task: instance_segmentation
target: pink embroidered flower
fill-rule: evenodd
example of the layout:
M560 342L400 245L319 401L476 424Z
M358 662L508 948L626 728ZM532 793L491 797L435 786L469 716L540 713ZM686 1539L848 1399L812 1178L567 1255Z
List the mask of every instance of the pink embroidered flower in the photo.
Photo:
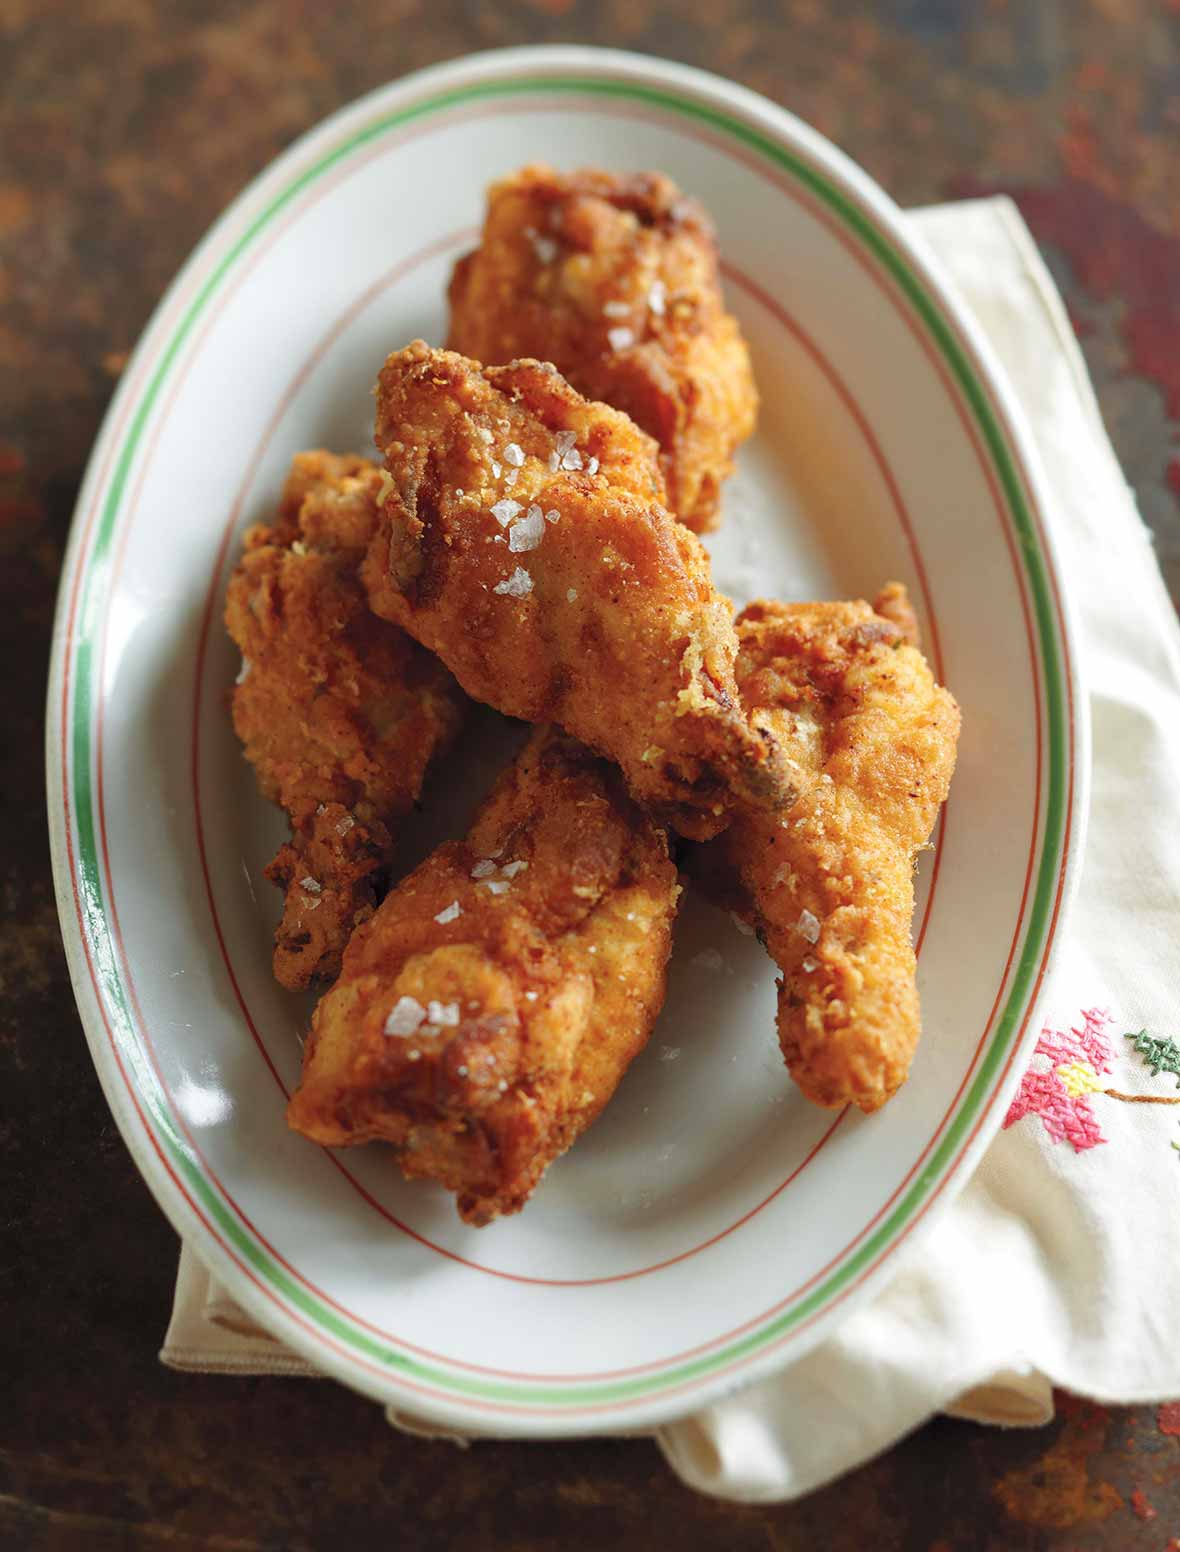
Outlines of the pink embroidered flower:
M1044 1026L1033 1056L1045 1058L1051 1064L1047 1069L1030 1064L1003 1124L1005 1130L1030 1113L1039 1116L1049 1136L1056 1142L1068 1140L1079 1153L1106 1141L1095 1118L1089 1096L1103 1088L1098 1075L1111 1072L1114 1052L1104 1032L1111 1016L1103 1010L1093 1009L1082 1012L1082 1027L1063 1032Z

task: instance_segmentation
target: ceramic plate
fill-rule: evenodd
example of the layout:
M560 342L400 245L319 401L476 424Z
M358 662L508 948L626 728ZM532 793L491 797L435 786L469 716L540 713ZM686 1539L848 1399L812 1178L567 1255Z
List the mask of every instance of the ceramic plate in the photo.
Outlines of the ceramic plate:
M800 1355L871 1289L915 1228L961 1184L1002 1117L1078 861L1085 736L1070 632L1028 436L984 344L895 207L846 157L781 109L717 79L638 56L581 49L536 49L471 57L379 90L305 136L234 203L188 261L147 329L111 408L80 497L59 610L49 718L50 807L61 912L82 1017L110 1104L145 1178L177 1228L255 1319L322 1368L388 1404L468 1430L541 1435L640 1428L689 1410ZM936 671L963 703L964 732L953 796L923 867L916 920L925 1033L909 1085L875 1118L818 1111L793 1091L774 1044L774 973L757 943L697 899L682 913L666 1011L602 1121L551 1172L524 1214L478 1232L462 1226L441 1189L405 1182L379 1147L331 1155L286 1130L283 1105L297 1078L307 1005L273 984L269 951L279 898L259 877L283 830L237 750L225 704L239 664L219 624L226 579L245 525L268 514L294 450L369 446L372 382L385 353L416 336L443 339L448 269L474 238L488 181L535 159L667 172L708 206L719 228L728 295L752 345L764 408L711 543L718 582L738 599L868 596L888 577L908 583ZM406 860L457 826L502 753L501 725L481 715L407 843Z

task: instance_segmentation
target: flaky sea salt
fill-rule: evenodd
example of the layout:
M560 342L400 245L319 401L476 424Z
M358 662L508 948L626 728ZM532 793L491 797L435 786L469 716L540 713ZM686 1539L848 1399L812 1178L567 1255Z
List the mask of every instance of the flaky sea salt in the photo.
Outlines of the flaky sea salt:
M434 916L434 920L440 924L448 924L458 918L462 913L462 909L457 900Z
M576 432L567 430L556 433L555 438L555 445L559 457L563 456L575 446L577 439Z
M608 301L604 304L603 309L604 314L609 317L628 317L632 308L628 302L616 299Z
M820 935L820 920L809 910L803 909L796 924L795 930L809 942L813 944L817 942Z
M818 962L812 955L805 955L801 962L801 967L804 972L809 973L813 972L818 966Z
M494 437L492 432L487 428L482 427L478 429L478 435L485 444L490 445L494 442Z
M561 469L568 471L575 471L581 469L583 462L581 453L576 449L571 449L564 454L561 461Z
M504 476L504 483L508 488L512 488L516 482L520 472L518 468L509 468Z
M503 877L511 879L527 869L529 865L526 860L517 860L504 865L501 869L501 873Z
M511 576L494 587L494 593L515 597L525 597L533 590L533 581L531 576L524 568L517 567Z
M319 894L322 890L322 884L314 878L310 876L306 876L299 881L302 888L314 894Z
M619 352L628 348L635 343L635 333L630 327L620 326L608 330L607 338L612 351Z
M496 879L486 879L481 881L481 887L487 888L492 895L501 895L507 892L510 887L509 881Z
M356 822L354 818L351 814L346 814L335 826L336 833L342 837L348 833L354 827Z
M432 999L427 1005L426 1016L429 1023L442 1027L453 1027L458 1025L460 1021L460 1009L458 1001L444 1004Z
M526 516L511 527L509 531L509 550L515 553L526 552L536 548L541 542L546 527L540 506L530 506Z
M520 468L525 460L524 452L518 444L513 442L506 445L503 451L504 462L513 467Z
M666 288L664 282L657 279L652 285L648 294L648 306L651 312L658 316L663 316L666 309Z
M597 474L600 465L597 456L591 456L587 464L587 473L593 476Z
M506 527L523 509L521 504L509 498L505 498L491 507L491 513L502 527Z
M413 1034L420 1026L426 1018L426 1009L412 996L402 996L388 1015L384 1025L384 1034L393 1037L406 1037Z
M544 513L545 521L551 524L556 524L560 518L560 512L556 509L551 509Z
M501 477L502 467L498 461L492 460L491 467L493 478L498 479Z
M485 858L477 862L471 872L471 878L477 880L489 877L497 871L496 864L490 859Z
M567 590L566 595L567 601L571 603L576 601L578 596L577 589L572 587Z
M248 677L251 671L252 667L251 661L247 658L243 657L240 669L235 680L235 685L241 685Z

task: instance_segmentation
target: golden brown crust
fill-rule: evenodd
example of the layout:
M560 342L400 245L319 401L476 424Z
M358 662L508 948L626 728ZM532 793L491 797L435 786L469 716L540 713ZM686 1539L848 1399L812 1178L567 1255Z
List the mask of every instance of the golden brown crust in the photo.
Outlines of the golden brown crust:
M633 795L684 833L699 838L719 831L740 801L778 805L790 799L783 756L770 734L753 729L738 696L734 667L737 646L729 602L714 591L703 546L650 495L655 475L647 440L619 413L580 398L551 367L528 361L489 369L418 342L388 358L378 384L376 437L392 481L363 571L372 607L440 655L469 695L531 722L553 721L620 765Z
M489 365L529 357L552 362L581 393L622 410L658 441L670 508L693 530L703 531L716 525L720 486L732 469L733 452L755 427L757 397L745 341L722 299L714 231L702 208L662 174L615 175L592 169L563 174L539 165L526 168L491 187L481 245L457 264L450 286L450 348Z
M748 703L800 752L800 798L785 816L742 815L718 843L721 859L744 890L747 914L781 970L778 1020L780 1041L790 1072L808 1097L827 1107L854 1103L866 1112L879 1108L905 1080L921 1029L911 928L914 859L930 835L953 772L960 717L954 698L935 683L923 656L906 638L917 627L903 589L893 583L879 600L895 617L888 618L865 603L753 604L739 617L739 683Z
M289 1124L317 1142L337 1147L379 1138L395 1145L406 1177L432 1177L457 1194L463 1219L478 1225L522 1207L546 1168L595 1118L646 1041L662 1003L678 886L664 833L633 807L612 768L554 729L538 729L482 807L466 840L442 846L396 888L349 943L340 979L318 1006L305 1052L302 1082L289 1106Z
M266 871L286 896L277 933L273 968L280 983L293 990L336 977L345 944L354 927L372 913L393 845L396 823L415 804L429 763L457 733L464 698L445 669L406 634L371 613L356 570L375 525L381 472L367 460L315 452L295 458L273 525L252 529L229 587L225 624L244 657L243 677L232 694L233 723L264 795L287 810L293 832Z

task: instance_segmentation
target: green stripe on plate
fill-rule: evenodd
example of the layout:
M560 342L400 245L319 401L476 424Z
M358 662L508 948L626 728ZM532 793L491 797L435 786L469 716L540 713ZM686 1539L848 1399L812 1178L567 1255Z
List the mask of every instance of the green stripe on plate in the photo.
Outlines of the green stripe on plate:
M414 1381L475 1399L557 1409L624 1401L704 1377L757 1352L825 1308L901 1233L963 1146L1006 1060L1040 963L1052 913L1065 830L1068 745L1065 686L1047 565L1014 459L983 384L938 306L906 261L850 200L821 172L747 123L668 89L570 74L494 80L444 91L383 116L351 135L290 181L251 222L209 274L163 349L125 435L83 576L72 729L72 786L77 826L79 886L84 920L100 988L125 1058L168 1158L229 1249L297 1313L361 1358ZM637 1377L572 1384L524 1384L458 1374L422 1361L364 1332L331 1309L290 1275L240 1222L208 1179L183 1137L138 1033L115 955L102 889L91 778L92 724L95 705L94 653L113 537L144 428L194 326L231 270L282 210L332 168L366 145L419 118L484 99L537 94L579 94L641 102L707 123L785 170L833 212L896 283L935 342L970 407L1001 482L1031 589L1044 674L1048 729L1048 790L1041 854L1025 941L996 1030L970 1089L927 1164L898 1206L834 1273L788 1310L723 1349Z

